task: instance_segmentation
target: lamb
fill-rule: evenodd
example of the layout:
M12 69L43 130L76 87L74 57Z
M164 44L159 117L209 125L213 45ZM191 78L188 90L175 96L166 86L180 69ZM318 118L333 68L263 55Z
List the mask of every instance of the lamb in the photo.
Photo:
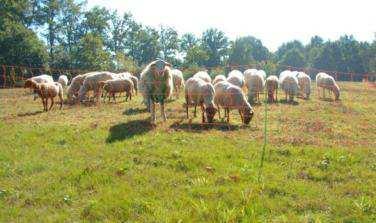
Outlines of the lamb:
M139 89L142 93L144 100L146 103L148 111L151 111L151 120L152 124L156 123L155 107L158 102L161 106L161 110L162 116L164 121L168 120L165 113L165 101L172 95L173 87L173 83L171 71L171 64L159 59L157 59L146 66L146 67L142 72L140 76Z
M97 100L97 102L99 102L100 92L100 87L99 83L100 81L104 81L112 79L115 79L115 75L113 73L107 72L95 72L86 76L81 87L80 88L78 94L78 99L79 101L83 101L88 91L93 90L94 92L94 96Z
M193 74L193 77L196 77L201 79L208 83L211 83L212 82L211 78L207 72L205 71L201 71L197 72L194 76Z
M126 94L126 101L128 101L128 97L131 101L132 97L132 93L134 90L134 86L133 81L129 78L123 78L121 79L111 79L106 81L102 81L98 84L103 88L104 92L105 90L104 101L108 93L109 95L109 102L112 95L114 102L116 102L115 95L115 93L120 93L125 92Z
M243 74L238 70L232 70L228 75L227 81L230 83L235 85L241 88L244 86L244 82L245 82Z
M121 78L127 78L131 79L132 83L133 82L135 94L137 95L138 91L138 78L130 73L129 72L125 72L123 73L119 73L118 76L119 74Z
M245 82L245 84L248 90L248 96L249 100L251 103L255 102L259 103L260 102L259 93L263 91L265 83L264 74L261 72L256 71L258 70L253 69L249 69L244 72Z
M188 119L189 117L188 110L189 106L194 106L195 110L194 111L194 115L196 118L196 111L197 105L200 105L202 113L202 121L204 124L207 118L208 123L212 123L214 117L217 110L214 105L214 97L215 93L213 85L210 83L205 82L205 81L198 77L190 77L186 82L185 94L186 106L186 114ZM206 118L204 117L206 113Z
M335 100L339 100L340 93L340 89L333 77L325 73L321 72L316 75L316 86L319 92L319 88L320 86L323 90L323 98L325 98L325 89L329 90L329 92L333 92L335 96ZM319 93L318 95L320 95Z
M223 75L219 75L215 76L215 77L213 81L213 85L216 85L214 84L218 83L222 81L226 81L227 80L225 76Z
M268 94L268 102L272 102L270 103L276 102L278 101L277 97L278 93L278 77L274 75L270 75L266 80L266 84L265 82L267 92Z
M227 118L227 122L229 122L229 116L230 110L234 109L238 109L242 122L247 125L249 124L253 116L254 111L250 105L247 101L245 96L242 91L241 88L226 81L223 81L218 83L214 86L215 90L215 94L214 101L218 109L219 119L220 117L220 107L225 108L225 115Z
M294 98L294 96L298 94L299 90L299 86L297 77L291 72L290 71L286 72L284 71L285 73L282 72L280 75L279 82L281 88L285 93L285 97L286 101L293 102ZM287 95L289 96L289 100L287 100Z
M59 83L64 87L66 87L68 84L68 77L65 75L60 75L57 82Z
M297 77L300 90L300 93L304 99L309 99L311 92L311 80L310 76L303 72L298 72L296 77Z
M31 88L31 86L28 86L26 83L30 84L28 83L31 83L26 81L28 80L32 80L36 82L37 83L47 83L52 82L50 83L54 82L53 77L49 75L43 74L41 75L35 76L30 78L26 80L25 85L25 88ZM34 99L35 101L38 97L38 95L35 90L34 93Z
M36 93L41 97L43 105L45 111L51 110L54 104L54 99L57 95L58 96L60 100L60 109L62 109L63 101L63 89L61 84L57 82L52 82L38 83L33 80L29 79L25 81L25 86L29 87L35 90ZM51 104L48 110L48 99L52 100L51 101Z
M170 72L172 73L174 87L175 95L175 96L178 100L181 89L184 89L185 84L184 83L183 73L179 70L178 69L174 69Z

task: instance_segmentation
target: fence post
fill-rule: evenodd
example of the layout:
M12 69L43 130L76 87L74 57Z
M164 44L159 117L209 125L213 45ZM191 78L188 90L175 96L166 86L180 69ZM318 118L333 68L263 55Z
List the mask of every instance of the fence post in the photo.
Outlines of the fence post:
M6 84L6 66L4 65L2 65L3 73L3 77L4 83L3 84L3 88L5 88Z

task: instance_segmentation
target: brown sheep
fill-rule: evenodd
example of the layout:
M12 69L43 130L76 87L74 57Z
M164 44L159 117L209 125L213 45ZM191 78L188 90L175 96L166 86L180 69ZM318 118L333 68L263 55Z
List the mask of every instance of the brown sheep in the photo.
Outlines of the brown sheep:
M56 82L48 83L38 83L30 79L25 82L25 88L30 88L32 89L41 97L43 105L45 111L51 110L54 104L54 99L57 95L58 96L60 100L60 109L62 108L63 100L63 89L61 84ZM49 99L51 100L51 104L49 110L48 107L48 99Z

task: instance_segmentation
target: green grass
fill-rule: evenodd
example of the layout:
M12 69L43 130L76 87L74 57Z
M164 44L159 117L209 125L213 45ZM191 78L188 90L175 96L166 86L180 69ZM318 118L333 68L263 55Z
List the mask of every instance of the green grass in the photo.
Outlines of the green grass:
M169 121L154 128L148 123L149 114L145 112L139 96L130 103L103 103L98 106L66 106L61 110L56 109L43 114L41 101L32 101L32 96L24 89L0 89L0 222L91 222L100 221L174 222L376 222L376 89L366 88L362 83L340 83L342 93L340 102L319 101L315 93L310 101L298 99L299 105L278 104L268 106L268 141L262 175L259 179L259 170L263 139L264 106L255 106L256 113L250 126L241 126L238 113L232 112L231 125L200 126L200 115L188 125L182 105L183 99L167 104Z

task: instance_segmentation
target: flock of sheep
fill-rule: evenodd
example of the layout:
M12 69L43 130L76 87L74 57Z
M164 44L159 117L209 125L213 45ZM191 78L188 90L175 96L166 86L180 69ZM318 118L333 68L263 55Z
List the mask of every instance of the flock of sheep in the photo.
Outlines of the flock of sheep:
M99 101L101 96L116 101L115 93L125 93L126 100L131 99L133 94L140 91L143 97L143 101L151 115L151 121L154 125L156 121L156 104L160 104L162 119L166 120L165 106L166 100L173 97L178 98L180 93L184 88L185 94L186 117L189 118L188 107L194 107L194 116L196 116L197 105L201 107L202 122L212 122L217 111L221 119L220 109L224 109L224 115L229 123L230 110L237 109L244 124L249 124L254 114L251 104L260 103L260 93L266 90L269 104L278 101L277 97L278 89L284 91L286 102L291 102L299 95L307 100L311 93L311 77L303 72L285 70L278 76L272 75L267 77L265 70L249 69L243 72L236 70L231 71L228 76L218 75L212 80L207 71L200 71L185 81L180 70L172 69L172 65L165 61L157 59L146 66L138 78L130 73L92 72L75 76L68 85L68 77L62 74L56 83L50 75L41 75L26 79L25 88L31 88L42 100L45 112L50 110L54 103L54 98L58 95L61 109L63 102L63 90L66 86L67 97L68 103L78 103L88 99L88 92L92 90L94 100ZM325 98L325 89L335 94L335 100L339 100L340 90L333 77L325 73L317 73L316 78L316 84L318 91L321 87ZM48 99L52 101L48 109Z

